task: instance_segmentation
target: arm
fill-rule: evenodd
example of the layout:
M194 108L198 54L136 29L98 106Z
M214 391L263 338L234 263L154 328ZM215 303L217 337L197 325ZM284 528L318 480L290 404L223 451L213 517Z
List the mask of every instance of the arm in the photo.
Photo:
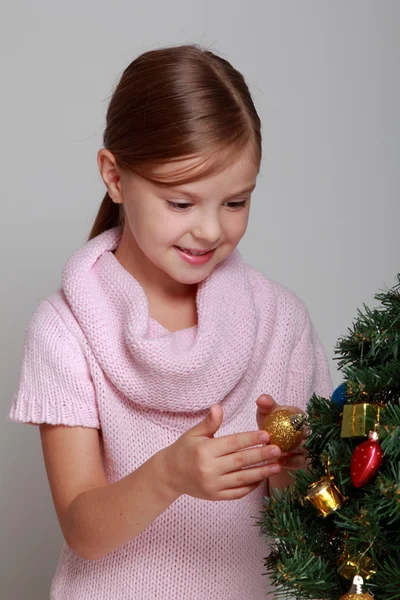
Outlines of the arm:
M120 480L112 484L107 483L103 467L100 450L99 431L93 428L43 425L40 428L46 470L57 515L65 540L74 552L87 559L97 559L128 542L140 533L177 499L178 495L171 492L163 482L160 455L162 451L154 455L136 470Z
M162 452L156 454L132 473L116 483L108 484L103 467L100 445L101 426L96 399L96 393L83 345L70 329L73 320L57 294L51 301L45 300L39 305L32 318L26 333L24 352L20 381L10 414L11 420L39 424L45 464L57 515L66 543L78 554L85 558L92 559L101 557L132 539L160 515L178 496L166 491L166 484L161 482L165 474L159 465Z

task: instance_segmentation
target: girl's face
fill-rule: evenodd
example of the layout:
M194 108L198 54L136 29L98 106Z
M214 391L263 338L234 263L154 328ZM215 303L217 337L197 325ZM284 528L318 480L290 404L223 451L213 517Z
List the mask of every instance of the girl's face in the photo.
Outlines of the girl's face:
M104 160L97 158L103 178L113 199L124 204L125 218L124 230L120 244L123 265L134 274L140 268L142 277L173 281L184 286L196 284L207 277L218 263L232 252L245 233L248 222L251 194L256 184L258 166L254 164L251 152L246 151L236 162L220 173L188 184L164 187L150 182L134 173L125 173L112 177ZM167 164L157 170L156 176L172 173L177 169L198 163L198 159L190 159L171 164ZM205 257L195 259L177 247L200 252L213 251ZM170 285L176 292L180 286ZM99 153L110 153L102 149Z

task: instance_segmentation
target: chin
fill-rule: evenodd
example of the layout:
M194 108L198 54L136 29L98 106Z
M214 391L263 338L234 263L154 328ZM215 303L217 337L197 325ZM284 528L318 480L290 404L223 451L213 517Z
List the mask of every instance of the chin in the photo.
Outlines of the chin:
M199 274L201 273L197 273L189 274L186 277L177 275L176 276L172 275L169 275L176 281L184 285L194 285L199 283L202 281L207 278L211 271L212 270Z

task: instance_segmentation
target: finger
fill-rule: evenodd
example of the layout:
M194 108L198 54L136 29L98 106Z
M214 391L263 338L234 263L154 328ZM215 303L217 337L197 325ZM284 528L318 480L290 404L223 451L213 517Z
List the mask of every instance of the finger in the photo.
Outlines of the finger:
M271 464L258 467L248 468L221 476L221 484L223 489L229 489L239 487L247 486L277 474L281 471L281 466L277 463L271 463Z
M263 412L267 411L268 414L273 411L283 409L287 410L296 414L306 414L304 410L297 407L293 405L279 405L269 394L264 394L257 398L256 403L260 411Z
M280 405L276 403L274 399L270 395L266 394L264 394L259 397L256 401L256 403L258 407L259 412L262 414L268 414L272 411L277 409L280 408Z
M269 436L267 432L258 430L259 431L237 433L224 436L218 438L214 438L211 452L213 457L218 457L226 455L251 447L261 444L266 444L269 440Z
M288 457L298 455L304 455L308 453L307 449L304 447L303 442L302 443L292 450L288 452L282 452L282 457Z
M218 500L233 500L242 498L256 489L263 483L264 479L257 482L250 486L239 487L225 490L222 490L219 494Z
M308 455L304 451L299 453L290 453L290 455L281 455L278 460L279 464L281 464L282 468L289 469L305 469L309 461Z
M304 469L306 465L306 460L304 456L302 456L298 455L298 456L287 458L281 458L279 459L279 463L284 470L293 470Z
M275 445L267 445L261 447L239 451L219 458L217 462L218 470L221 475L240 470L240 469L252 466L260 466L260 463L265 463L265 461L272 461L276 462L282 453L279 447Z
M258 405L265 407L277 407L279 406L275 401L273 397L269 394L263 394L258 397L256 401L257 405Z

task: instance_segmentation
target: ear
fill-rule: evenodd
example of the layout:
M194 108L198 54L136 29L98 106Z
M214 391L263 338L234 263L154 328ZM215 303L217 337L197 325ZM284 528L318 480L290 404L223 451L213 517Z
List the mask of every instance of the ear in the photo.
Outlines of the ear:
M103 148L98 151L97 158L97 162L100 173L104 183L113 202L119 204L123 204L123 197L121 176L113 154L108 150Z

